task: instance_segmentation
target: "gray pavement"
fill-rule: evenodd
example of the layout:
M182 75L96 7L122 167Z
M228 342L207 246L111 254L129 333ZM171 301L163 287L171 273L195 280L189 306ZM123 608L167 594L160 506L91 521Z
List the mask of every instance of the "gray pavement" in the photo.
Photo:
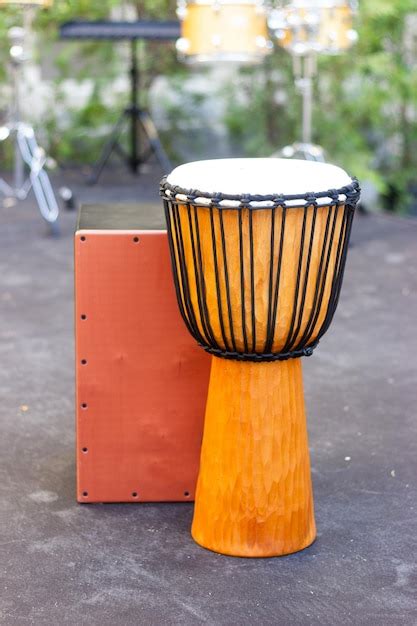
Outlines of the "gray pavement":
M417 221L381 216L356 217L341 302L332 326L313 357L304 361L306 396L308 414L318 538L311 547L300 553L282 558L245 560L213 554L194 545L189 533L192 504L155 504L77 505L75 501L72 235L76 213L63 213L61 239L49 237L32 201L0 211L0 567L1 577L0 622L9 625L133 625L198 624L223 625L373 625L417 624L417 366L415 329L417 312ZM157 198L158 171L137 179L107 173L99 187L86 188L77 174L66 175L81 201L130 201Z

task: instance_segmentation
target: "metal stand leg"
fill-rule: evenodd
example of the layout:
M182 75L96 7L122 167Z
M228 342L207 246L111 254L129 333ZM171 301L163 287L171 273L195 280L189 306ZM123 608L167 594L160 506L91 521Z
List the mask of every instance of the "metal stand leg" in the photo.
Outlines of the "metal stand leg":
M148 112L141 110L143 111L139 111L139 119L150 146L151 150L155 155L164 172L168 173L172 168L172 164L165 151L160 140L157 130L153 121Z
M37 144L33 129L28 124L18 123L15 127L10 129L10 135L14 135L13 139L15 147L15 159L14 184L20 186L10 186L4 180L0 178L0 191L7 197L16 198L20 200L26 199L31 189L33 189L40 213L44 220L48 222L51 226L55 225L52 231L57 232L56 224L59 213L59 208L48 176L44 168L45 162L45 153ZM25 165L28 169L29 177L25 179Z
M31 185L33 189L41 215L48 223L52 224L56 222L59 214L59 208L48 176L44 168L45 162L45 156L43 151L37 144L33 129L27 125L20 123L17 132L17 143L21 156L23 160L29 168L29 178L30 184L21 187L26 197Z
M29 124L21 122L20 107L21 98L20 89L22 77L21 72L22 65L26 59L23 45L27 30L16 27L9 30L9 37L12 45L10 49L11 68L13 81L13 102L11 110L11 122L0 130L0 140L12 138L14 145L14 177L13 186L7 184L4 180L0 178L0 192L9 198L25 199L32 188L42 217L47 221L53 231L57 232L57 221L59 213L59 208L48 176L44 168L46 160L44 151L38 146L33 129ZM27 29L30 24L29 13L24 13ZM30 174L25 178L25 170Z
M127 111L125 110L119 118L114 127L109 138L103 148L100 156L93 168L92 173L87 182L92 185L96 184L106 165L113 151L116 151L123 156L123 151L119 143L119 139L127 120Z
M167 173L172 169L172 165L161 143L155 124L147 111L140 109L135 109L133 112L131 106L122 113L105 145L99 158L94 166L93 171L88 180L88 183L93 185L97 183L107 163L113 152L117 152L133 173L137 172L141 164L145 163L149 158L154 153L162 169ZM121 135L129 119L131 124L130 130L131 132L131 153L127 154L120 145L119 140ZM133 131L137 137L138 131L138 121L149 145L149 149L138 153L138 141L133 141Z
M21 189L24 183L24 163L19 144L18 134L16 133L14 140L14 185L15 189Z
M294 56L294 70L296 85L302 97L302 142L307 145L312 143L312 115L313 93L313 77L316 72L316 59L314 54L310 54L302 57Z
M295 142L294 144L286 146L271 156L282 156L286 158L299 158L307 160L325 162L323 149L318 145L312 144L312 123L313 101L313 78L317 72L316 63L316 54L312 52L302 56L293 54L293 67L296 86L302 97L302 123L301 142Z

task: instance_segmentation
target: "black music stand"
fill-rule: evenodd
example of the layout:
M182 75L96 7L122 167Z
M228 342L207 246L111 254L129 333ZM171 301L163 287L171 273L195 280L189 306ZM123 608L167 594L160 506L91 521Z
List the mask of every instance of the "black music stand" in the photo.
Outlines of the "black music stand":
M131 45L131 65L130 69L131 87L131 98L129 106L125 108L115 125L105 145L89 179L90 184L96 184L105 166L113 152L117 153L128 166L133 173L138 173L140 165L145 163L153 153L165 172L171 171L172 166L161 144L157 130L148 112L139 106L140 78L137 55L136 43L137 39L149 39L159 41L175 41L180 35L180 25L178 21L151 21L147 20L127 21L98 20L93 21L75 21L65 22L60 27L60 38L65 39L129 40ZM130 133L130 146L127 152L120 143L120 137L128 124Z
M155 125L148 111L139 107L140 76L137 52L136 39L131 39L131 64L129 73L131 82L131 95L130 104L123 110L102 150L101 155L93 167L93 171L88 180L89 184L96 184L110 157L114 151L123 160L134 174L138 173L140 165L144 164L154 153L164 172L169 172L173 167L162 145ZM129 127L130 137L130 149L128 153L120 144L120 137L127 126ZM141 146L141 137L145 137L147 146Z

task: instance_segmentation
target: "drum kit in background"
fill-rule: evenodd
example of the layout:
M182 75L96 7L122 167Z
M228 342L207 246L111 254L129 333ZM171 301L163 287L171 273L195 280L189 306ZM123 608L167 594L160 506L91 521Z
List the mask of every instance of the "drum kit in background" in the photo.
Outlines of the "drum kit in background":
M273 45L269 37L266 8L263 2L255 0L246 0L224 2L219 0L187 2L183 0L179 0L177 14L181 22L182 37L175 43L180 59L189 63L206 63L210 64L226 62L233 62L245 64L255 64L261 62L267 54L271 52Z
M275 8L261 0L197 0L193 1L179 0L177 13L182 25L182 36L177 42L178 57L190 64L233 62L248 64L260 63L274 50L273 41L292 55L295 84L302 97L302 133L301 140L283 148L274 156L324 161L323 148L312 143L313 80L317 72L317 55L336 55L347 51L357 41L357 32L352 28L358 5L350 0L290 0Z

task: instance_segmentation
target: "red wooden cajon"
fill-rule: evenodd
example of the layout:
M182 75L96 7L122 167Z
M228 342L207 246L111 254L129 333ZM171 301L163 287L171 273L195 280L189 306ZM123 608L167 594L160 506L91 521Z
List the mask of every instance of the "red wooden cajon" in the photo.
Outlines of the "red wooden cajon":
M210 366L210 357L196 345L179 315L171 273L168 244L162 210L155 205L86 205L82 207L75 236L75 282L77 466L77 498L79 502L170 501L193 500L198 469L202 429Z

